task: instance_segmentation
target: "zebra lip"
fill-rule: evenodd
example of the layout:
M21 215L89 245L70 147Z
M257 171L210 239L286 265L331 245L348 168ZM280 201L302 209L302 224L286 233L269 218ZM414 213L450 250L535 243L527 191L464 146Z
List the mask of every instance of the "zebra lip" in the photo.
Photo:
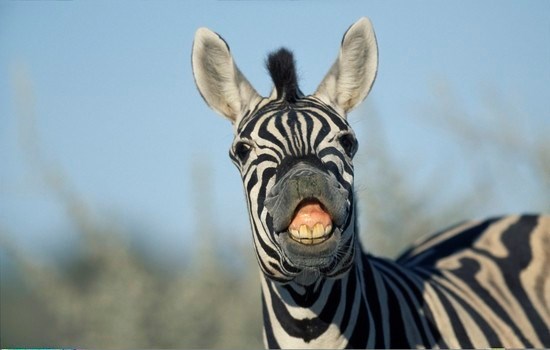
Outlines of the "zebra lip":
M295 239L290 232L286 232L275 237L282 249L286 258L293 265L299 268L309 268L320 269L325 268L333 263L334 258L341 236L341 230L337 227L333 227L331 232L320 241L300 241Z
M297 206L290 220L289 225L285 231L275 237L289 262L298 268L319 269L325 268L333 263L334 255L340 240L341 232L338 226L333 223L332 216L324 205L318 200L314 198L310 198L301 201Z

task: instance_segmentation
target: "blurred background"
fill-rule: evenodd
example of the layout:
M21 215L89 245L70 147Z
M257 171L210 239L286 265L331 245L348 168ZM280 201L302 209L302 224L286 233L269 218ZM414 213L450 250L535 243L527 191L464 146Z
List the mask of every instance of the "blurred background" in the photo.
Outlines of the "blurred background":
M321 1L12 2L0 2L0 295L0 342L2 347L186 348L257 348L262 346L259 274L253 254L241 181L227 155L232 139L232 125L207 108L195 88L190 65L192 38L197 27L206 26L220 33L230 45L237 64L261 94L268 95L272 85L263 64L267 53L283 45L295 51L302 91L312 93L336 57L343 32L361 16L371 17L378 39L380 65L376 83L367 101L349 116L361 145L355 163L363 247L374 254L393 257L417 238L463 220L508 213L550 212L550 2L546 1Z

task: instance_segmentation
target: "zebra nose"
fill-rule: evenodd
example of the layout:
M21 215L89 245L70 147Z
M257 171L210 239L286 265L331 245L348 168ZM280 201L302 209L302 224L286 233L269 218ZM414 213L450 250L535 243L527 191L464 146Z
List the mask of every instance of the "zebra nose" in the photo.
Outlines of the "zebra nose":
M327 182L324 175L317 171L316 172L308 168L304 169L300 169L294 173L293 177L288 179L287 190L289 195L294 198L300 198L313 197L327 191Z
M266 208L273 219L273 227L276 232L281 232L287 229L292 219L296 209L303 200L315 199L325 206L335 225L342 225L346 219L349 206L347 202L348 192L332 177L323 171L306 163L299 163L290 170L280 179L276 183L268 194L264 203Z

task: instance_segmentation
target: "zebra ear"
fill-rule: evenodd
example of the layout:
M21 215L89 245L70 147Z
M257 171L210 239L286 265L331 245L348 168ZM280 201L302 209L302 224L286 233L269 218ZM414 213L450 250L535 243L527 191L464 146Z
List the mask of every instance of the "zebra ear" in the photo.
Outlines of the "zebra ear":
M192 63L194 78L198 89L206 103L215 111L229 119L235 124L242 115L245 109L256 99L261 98L240 71L234 62L228 45L218 34L206 28L199 28L195 35L192 52Z
M376 76L378 63L378 52L375 34L370 19L363 17L351 26L344 35L341 46L338 58L322 81L314 95L329 105L335 106L345 113L350 111L366 98L371 88Z

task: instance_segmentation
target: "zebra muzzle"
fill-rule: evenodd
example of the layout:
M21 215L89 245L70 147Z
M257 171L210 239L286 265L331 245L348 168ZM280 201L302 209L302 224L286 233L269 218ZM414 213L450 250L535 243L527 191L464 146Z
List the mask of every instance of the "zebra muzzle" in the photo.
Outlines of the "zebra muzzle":
M298 163L281 178L277 182L270 191L264 203L273 220L273 228L276 233L287 232L293 240L306 244L315 244L324 241L331 233L334 225L338 226L342 225L347 217L349 208L348 193L335 179L325 172L307 163Z
M317 270L324 269L333 265L336 254L349 213L350 206L349 193L342 185L337 182L336 178L317 166L304 162L299 162L278 179L269 192L264 202L266 208L272 219L272 229L276 241L280 246L285 258L294 266L300 269Z

